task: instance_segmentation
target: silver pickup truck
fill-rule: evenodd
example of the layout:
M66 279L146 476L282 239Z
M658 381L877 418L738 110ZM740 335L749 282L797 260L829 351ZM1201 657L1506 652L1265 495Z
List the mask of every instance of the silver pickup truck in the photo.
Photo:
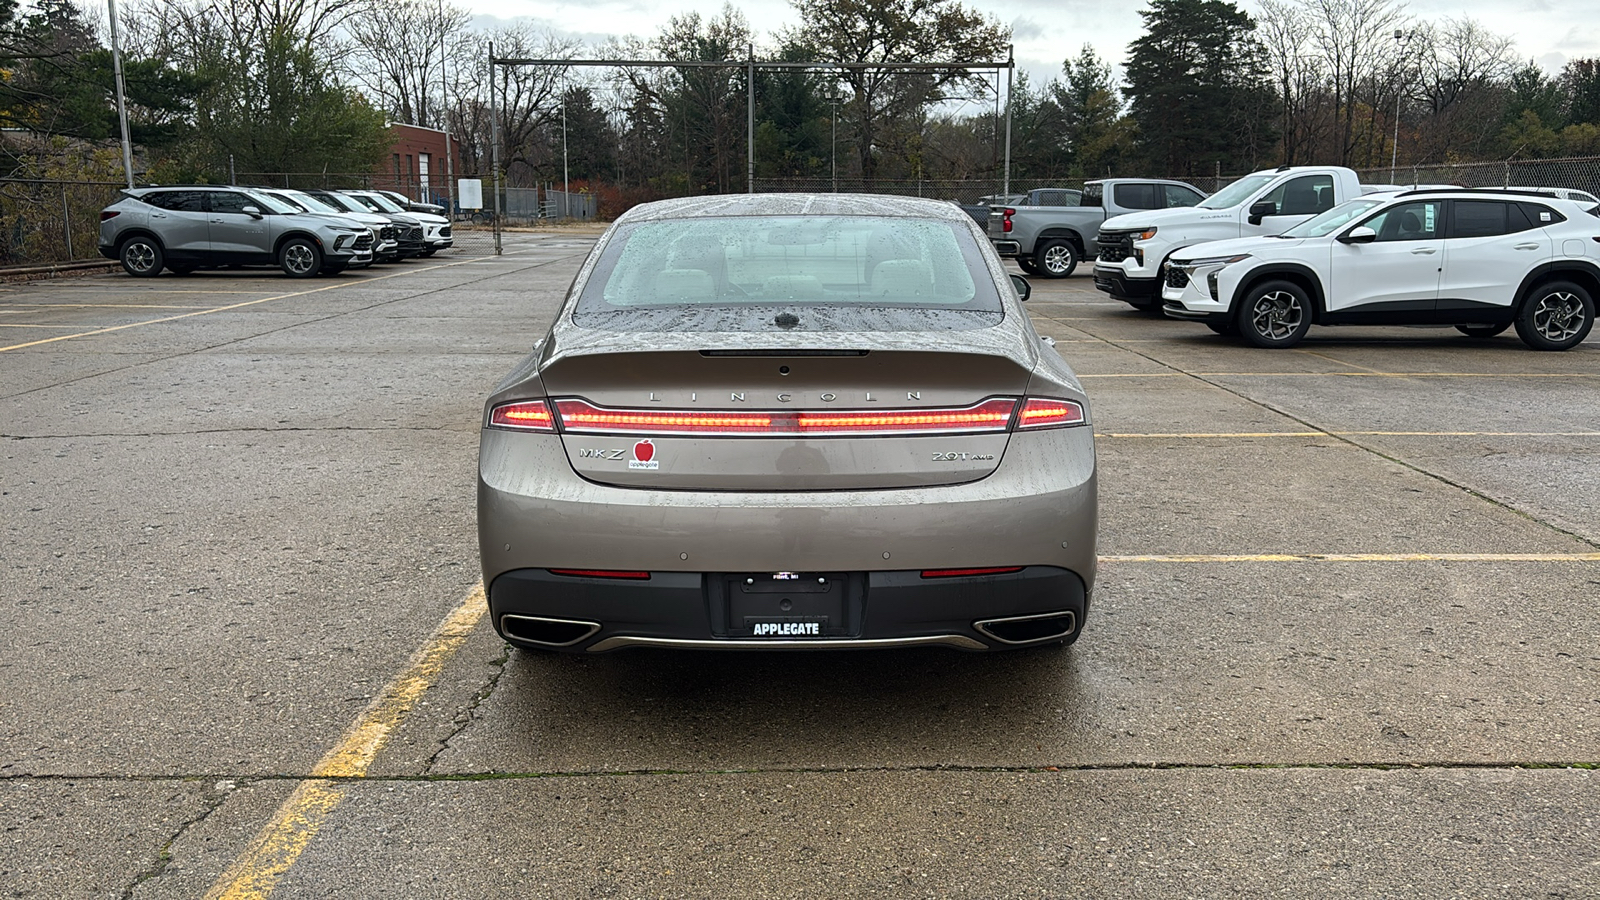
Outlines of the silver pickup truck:
M1063 278L1073 273L1080 259L1093 257L1097 249L1095 238L1104 219L1134 211L1196 206L1206 195L1191 185L1176 181L1141 179L1108 179L1086 182L1078 205L1040 206L993 206L988 222L988 233L999 255L1015 258L1024 272L1050 278ZM1062 200L1071 200L1074 192L1044 190L1029 192L1044 198L1054 194Z

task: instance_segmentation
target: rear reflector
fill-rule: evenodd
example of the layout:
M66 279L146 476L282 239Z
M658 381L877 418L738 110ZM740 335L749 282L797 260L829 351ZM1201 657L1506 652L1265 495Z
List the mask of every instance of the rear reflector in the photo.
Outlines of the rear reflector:
M1023 566L999 567L976 568L921 570L921 577L928 578L965 577L1014 573L1022 570Z
M577 399L554 400L562 431L577 433L744 435L770 436L882 434L895 435L1006 432L1018 402L1011 398L994 398L970 407L959 408L864 411L771 411L755 412L603 409Z
M617 579L648 580L651 574L646 571L594 570L580 569L548 569L553 574L574 577L608 578Z
M1038 398L1029 398L1018 417L1017 430L1033 430L1056 427L1062 427L1083 424L1085 420L1083 407L1074 401Z
M510 403L494 408L491 414L491 424L502 427L533 431L554 432L553 417L545 400L533 400Z

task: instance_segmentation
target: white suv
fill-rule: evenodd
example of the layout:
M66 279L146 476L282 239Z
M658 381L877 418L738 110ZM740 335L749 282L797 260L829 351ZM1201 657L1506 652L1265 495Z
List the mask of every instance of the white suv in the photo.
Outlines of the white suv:
M1594 325L1596 296L1600 296L1600 209L1539 192L1482 191L1454 188L1376 194L1350 200L1277 236L1207 242L1177 251L1163 268L1163 310L1169 317L1202 321L1218 333L1237 333L1257 347L1286 348L1300 341L1312 325L1450 325L1472 337L1492 337L1514 325L1523 342L1538 350L1565 350L1583 341Z

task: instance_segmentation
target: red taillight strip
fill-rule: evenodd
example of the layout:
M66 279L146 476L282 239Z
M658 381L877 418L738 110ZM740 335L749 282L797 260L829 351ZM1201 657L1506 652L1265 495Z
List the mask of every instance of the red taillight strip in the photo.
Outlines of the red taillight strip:
M647 580L650 578L650 573L645 571L596 570L577 569L547 569L553 574L574 577L610 578L617 579Z
M1011 398L994 398L970 407L958 408L869 411L812 411L745 413L724 411L646 410L602 409L579 399L554 400L562 430L579 433L746 435L777 436L792 435L915 434L1006 432L1018 401Z
M1029 398L1018 417L1017 429L1022 430L1069 426L1083 424L1085 420L1083 407L1074 401L1050 399Z
M491 424L498 426L523 430L554 432L554 418L545 400L533 400L505 404L494 408L491 414Z
M1009 399L995 399L967 409L957 410L911 410L880 413L852 412L805 412L798 415L796 426L805 433L847 433L861 431L926 431L981 430L1004 431L1017 402Z
M926 578L964 577L984 575L1008 574L1022 571L1023 566L999 567L976 568L921 570L921 577Z

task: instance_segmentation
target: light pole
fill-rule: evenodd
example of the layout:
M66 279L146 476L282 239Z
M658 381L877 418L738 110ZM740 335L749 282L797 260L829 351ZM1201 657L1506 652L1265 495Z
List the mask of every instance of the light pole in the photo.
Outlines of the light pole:
M564 91L561 100L562 126L563 182L562 218L571 218L570 184L568 154L568 134L567 119L568 91Z
M115 0L108 0L111 45L114 68L114 89L120 127L125 175L128 187L132 188L134 184L131 156L131 140L125 102L125 90L120 49L119 30Z
M439 4L442 104L441 117L444 130L445 159L446 163L446 181L447 217L453 222L456 216L455 186L453 168L454 151L450 129L448 89L446 22L442 0Z
M837 151L837 107L840 99L838 85L834 84L828 96L831 107L831 142L830 161L833 193L838 194Z
M1403 81L1403 57L1405 50L1406 32L1397 28L1393 33L1397 48L1396 73L1396 96L1394 129L1391 153L1391 184L1396 182L1398 140Z

